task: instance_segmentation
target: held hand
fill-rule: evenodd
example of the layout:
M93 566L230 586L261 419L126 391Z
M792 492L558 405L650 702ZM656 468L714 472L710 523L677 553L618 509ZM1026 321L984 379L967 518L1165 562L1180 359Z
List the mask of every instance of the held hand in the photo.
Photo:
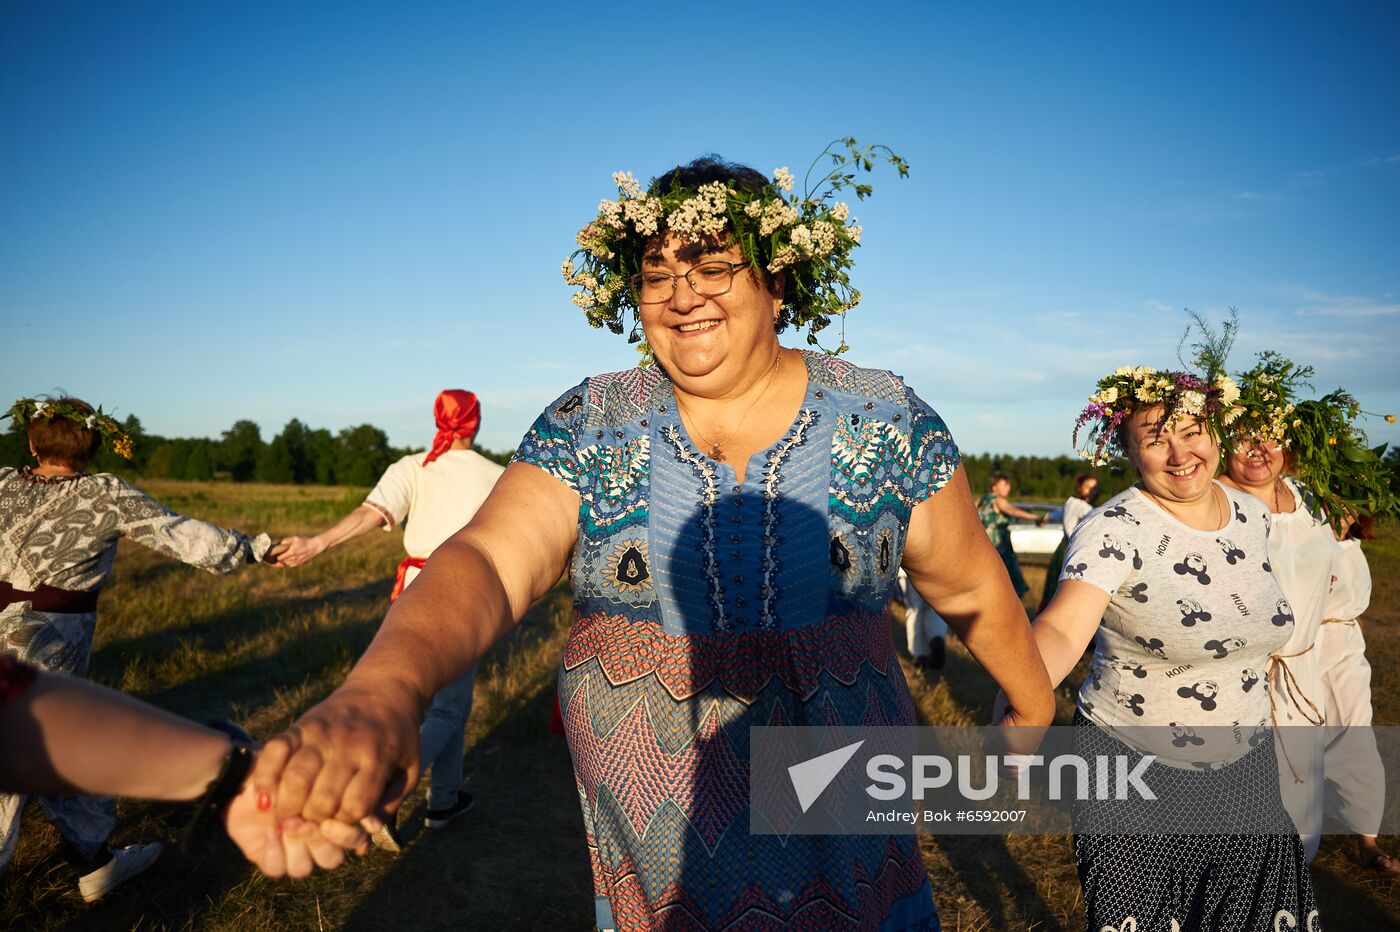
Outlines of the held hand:
M279 541L269 553L269 561L279 567L287 568L299 566L308 562L321 554L326 548L316 537L292 536Z
M280 824L272 809L260 810L256 804L258 795L250 779L225 812L225 826L230 837L248 860L269 877L291 876L297 879L309 875L316 866L330 870L342 864L347 850L363 854L368 850L370 830L379 824L369 820L362 826L331 821L317 825L295 817Z
M389 684L377 690L345 685L309 711L292 728L267 743L256 762L251 779L258 793L267 793L279 818L300 817L318 824L332 819L352 825L380 812L392 813L409 789L416 784L419 773L418 707L408 693Z

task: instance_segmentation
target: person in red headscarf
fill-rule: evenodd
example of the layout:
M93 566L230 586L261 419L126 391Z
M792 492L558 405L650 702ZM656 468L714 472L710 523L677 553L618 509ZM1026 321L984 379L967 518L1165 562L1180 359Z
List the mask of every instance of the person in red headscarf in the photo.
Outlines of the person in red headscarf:
M480 424L480 403L474 393L450 388L438 394L433 408L437 429L430 452L409 454L390 466L362 504L332 527L317 535L284 538L274 565L291 568L308 562L330 548L379 527L387 531L403 524L406 556L399 566L390 599L395 600L414 579L434 549L468 523L489 494L504 468L471 449ZM419 734L423 770L432 769L425 826L438 829L472 807L473 796L462 789L464 729L470 713L476 666L435 695ZM378 846L397 851L400 844L391 826L374 837Z

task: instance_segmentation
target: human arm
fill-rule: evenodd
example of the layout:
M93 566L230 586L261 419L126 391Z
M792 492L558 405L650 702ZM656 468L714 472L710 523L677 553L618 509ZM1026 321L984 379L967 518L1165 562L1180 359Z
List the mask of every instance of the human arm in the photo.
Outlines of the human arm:
M383 805L390 812L416 780L419 768L417 731L421 716L433 694L474 663L513 626L534 601L552 588L565 570L576 538L579 497L568 486L532 465L516 463L507 468L472 522L437 548L422 572L391 608L376 637L340 688L305 714L289 732L270 742L256 765L254 779L260 791L272 793L279 814L355 822Z
M118 517L118 532L134 542L185 563L218 574L229 573L243 565L264 560L273 544L265 532L254 537L172 512L139 489L119 479L113 479L115 486L111 490Z
M1036 618L1032 625L1032 633L1048 674L1052 688L1057 688L1074 668L1095 635L1109 601L1108 592L1083 580L1066 579L1061 581L1050 604Z
M1005 496L995 496L993 506L999 513L1007 516L1035 522L1039 525L1044 523L1046 515L1034 513L1011 504Z
M9 791L40 794L85 793L171 801L192 801L204 795L222 771L234 747L230 737L86 680L26 668L0 657L0 681L19 682L20 689L0 688L0 743L7 751L0 759L0 786ZM254 789L249 781L222 813L230 836L247 858L271 876L306 876L316 864L331 869L343 860L345 848L363 849L369 836L359 828L335 824L324 827L302 822L280 828L272 812L257 807Z
M353 539L385 524L387 520L383 514L370 505L362 504L330 528L314 536L290 536L279 542L281 551L272 564L281 567L294 567L307 563L329 548Z
M957 632L961 640L1007 695L1012 708L1008 720L1016 724L1049 725L1054 715L1054 700L1047 674L1030 633L1025 610L1011 585L1004 566L978 518L963 468L959 467L939 491L913 508L902 562L911 582L928 604Z

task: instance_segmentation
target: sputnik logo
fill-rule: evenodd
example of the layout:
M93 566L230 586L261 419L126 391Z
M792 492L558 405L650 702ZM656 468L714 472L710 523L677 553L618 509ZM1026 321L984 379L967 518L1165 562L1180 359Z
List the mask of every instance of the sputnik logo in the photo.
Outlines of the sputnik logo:
M790 766L788 772L802 810L805 814L865 742L863 740Z

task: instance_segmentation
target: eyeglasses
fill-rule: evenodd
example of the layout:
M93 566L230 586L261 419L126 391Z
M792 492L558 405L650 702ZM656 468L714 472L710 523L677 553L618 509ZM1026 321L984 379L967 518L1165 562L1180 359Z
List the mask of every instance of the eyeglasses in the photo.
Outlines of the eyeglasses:
M678 279L683 278L695 293L703 297L715 297L728 293L732 288L734 276L741 270L749 267L747 263L736 263L716 260L702 263L693 267L681 275L657 270L646 271L633 275L630 280L632 288L641 303L658 303L668 301L674 293Z

